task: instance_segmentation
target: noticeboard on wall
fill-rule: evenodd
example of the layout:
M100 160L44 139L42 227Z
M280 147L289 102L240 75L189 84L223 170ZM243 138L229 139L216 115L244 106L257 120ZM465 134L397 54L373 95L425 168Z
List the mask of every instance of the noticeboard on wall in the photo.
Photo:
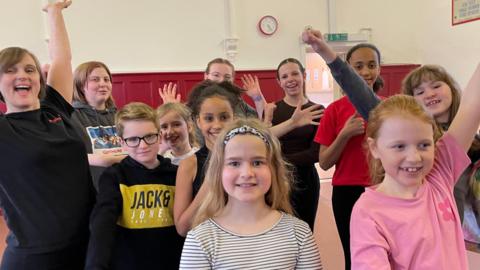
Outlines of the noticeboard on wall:
M480 20L480 0L452 0L452 25L456 25L477 20Z

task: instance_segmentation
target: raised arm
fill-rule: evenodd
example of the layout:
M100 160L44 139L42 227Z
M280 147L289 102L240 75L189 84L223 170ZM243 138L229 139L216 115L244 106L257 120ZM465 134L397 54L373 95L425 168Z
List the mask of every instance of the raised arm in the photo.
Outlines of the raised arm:
M479 104L480 100L480 63L479 63L463 93L458 111L453 120L447 132L454 137L459 144L467 151L470 147L480 124L480 108Z
M48 45L50 60L50 68L48 72L47 83L59 92L68 103L72 103L73 93L73 77L71 63L71 52L69 40L62 13L62 11L68 7L73 1L68 0L63 0L61 1L47 4L43 9L47 14L50 38Z
M302 38L305 43L311 45L314 50L325 60L329 67L334 78L347 95L349 99L363 118L368 120L368 115L371 109L373 109L380 101L364 80L347 64L339 58L329 45L325 42L320 31L308 29L302 33Z
M242 84L244 89L247 90L246 93L254 102L255 104L255 108L259 119L262 119L262 115L263 115L266 104L267 104L260 87L259 81L257 76L253 76L250 74L246 74L241 77Z

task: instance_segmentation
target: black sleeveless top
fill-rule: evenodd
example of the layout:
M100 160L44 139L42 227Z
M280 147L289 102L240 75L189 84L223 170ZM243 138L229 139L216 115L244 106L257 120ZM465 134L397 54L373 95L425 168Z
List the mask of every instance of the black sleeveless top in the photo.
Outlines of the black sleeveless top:
M207 163L208 156L210 152L206 146L204 146L199 150L195 153L195 154L197 158L197 170L195 178L192 184L193 186L193 197L191 198L195 198L203 182L208 164Z

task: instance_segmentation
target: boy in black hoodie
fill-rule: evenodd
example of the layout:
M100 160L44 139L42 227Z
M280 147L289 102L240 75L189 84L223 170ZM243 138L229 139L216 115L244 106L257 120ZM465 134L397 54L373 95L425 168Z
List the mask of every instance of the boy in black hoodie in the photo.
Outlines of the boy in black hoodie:
M118 134L121 138L121 145L123 150L128 153L128 157L119 163L107 168L100 178L97 202L91 217L91 234L87 257L87 269L178 269L184 239L178 235L175 228L173 218L173 208L175 188L175 180L177 167L171 164L169 160L157 155L160 142L160 138L155 112L152 108L142 103L130 103L116 114L116 125Z

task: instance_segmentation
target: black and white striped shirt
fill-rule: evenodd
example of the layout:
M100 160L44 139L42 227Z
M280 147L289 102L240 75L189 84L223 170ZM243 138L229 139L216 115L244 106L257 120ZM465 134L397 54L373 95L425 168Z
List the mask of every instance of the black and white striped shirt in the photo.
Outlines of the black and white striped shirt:
M180 265L180 269L275 269L322 269L319 253L311 231L306 223L288 214L282 213L281 218L273 227L264 232L253 235L238 235L223 228L210 218L190 231L187 236L183 249Z

